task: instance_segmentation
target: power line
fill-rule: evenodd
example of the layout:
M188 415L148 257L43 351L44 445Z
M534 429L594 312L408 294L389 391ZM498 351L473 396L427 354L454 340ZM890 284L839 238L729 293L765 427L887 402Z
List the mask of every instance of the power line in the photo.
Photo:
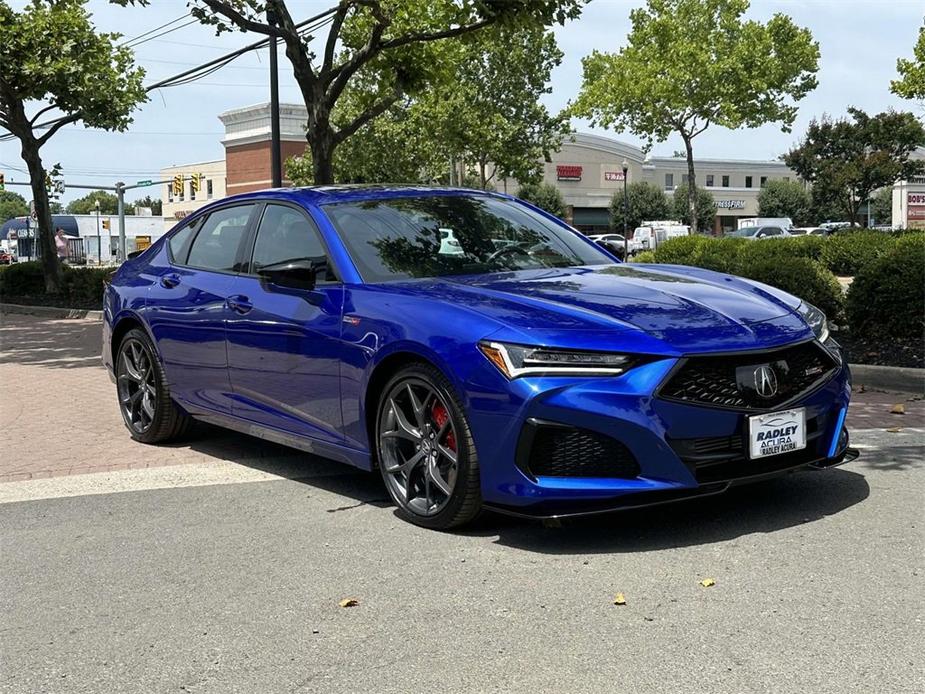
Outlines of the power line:
M120 44L119 47L130 47L135 42L140 39L150 35L180 21L191 15L188 12L168 22L129 39Z
M193 19L188 22L178 26L171 28L147 38L142 39L128 46L130 48L136 48L148 42L156 39L159 37L169 34L173 32L198 23L199 20Z

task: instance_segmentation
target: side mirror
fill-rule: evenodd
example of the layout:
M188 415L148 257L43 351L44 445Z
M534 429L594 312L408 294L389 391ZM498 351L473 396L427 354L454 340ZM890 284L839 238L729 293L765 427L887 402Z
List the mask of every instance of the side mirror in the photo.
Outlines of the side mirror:
M325 272L327 268L326 262L307 259L292 260L265 266L257 271L258 276L268 282L283 288L311 291L315 288L319 272Z

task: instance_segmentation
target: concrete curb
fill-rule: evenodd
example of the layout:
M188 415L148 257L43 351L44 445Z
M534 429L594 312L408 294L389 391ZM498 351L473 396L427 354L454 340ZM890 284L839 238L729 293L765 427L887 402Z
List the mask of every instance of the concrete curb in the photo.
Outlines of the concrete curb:
M23 305L7 303L0 303L0 314L11 314L34 315L48 318L71 319L102 320L102 310L72 309L56 307Z
M925 369L918 368L896 367L861 364L849 364L852 376L852 386L858 386L862 385L870 389L892 391L921 395L925 394Z

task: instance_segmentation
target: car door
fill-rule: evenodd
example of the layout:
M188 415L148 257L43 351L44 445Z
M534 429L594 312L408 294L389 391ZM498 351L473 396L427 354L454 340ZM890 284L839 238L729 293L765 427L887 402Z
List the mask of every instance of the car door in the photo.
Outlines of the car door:
M243 253L248 228L256 208L253 203L220 208L175 232L171 237L164 252L151 268L158 277L148 291L145 312L165 370L172 395L189 410L199 413L215 411L231 414L231 389L227 366L225 323L229 313L226 301Z
M302 208L274 202L266 204L254 235L251 257L243 273L234 279L229 297L231 312L227 325L229 373L234 394L233 414L244 419L300 436L335 443L343 442L340 394L341 322L344 293L317 226ZM314 289L281 286L260 275L263 269L309 259L319 268Z

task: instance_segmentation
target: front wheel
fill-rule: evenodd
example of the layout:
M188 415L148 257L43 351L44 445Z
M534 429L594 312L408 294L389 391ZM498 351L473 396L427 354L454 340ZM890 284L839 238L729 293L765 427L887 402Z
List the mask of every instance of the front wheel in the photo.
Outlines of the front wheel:
M415 524L434 529L446 529L462 525L473 519L481 509L480 481L476 450L463 409L450 384L440 371L430 365L416 364L403 369L393 377L384 390L378 409L376 439L379 467L386 487L402 516Z
M117 390L122 417L133 438L144 443L159 443L178 438L187 432L191 424L191 418L179 409L169 396L164 371L155 353L153 345L145 332L136 328L127 332L120 345L116 363Z

